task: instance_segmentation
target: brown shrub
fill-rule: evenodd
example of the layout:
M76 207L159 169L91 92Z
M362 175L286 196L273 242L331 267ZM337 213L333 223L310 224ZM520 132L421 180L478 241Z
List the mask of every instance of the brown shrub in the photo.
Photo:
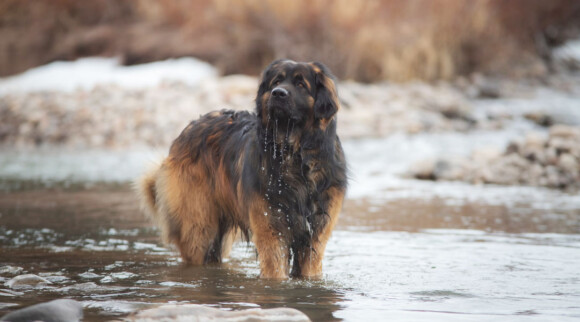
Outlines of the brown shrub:
M0 74L7 75L48 61L94 55L120 55L130 64L190 55L199 57L219 66L225 74L240 73L256 74L272 59L285 57L298 60L318 60L324 62L341 78L350 78L361 81L425 79L429 80L446 79L475 72L527 75L545 71L545 62L549 61L550 48L571 37L580 25L580 2L573 0L417 0L397 1L302 0L288 1L264 0L234 1L230 0L172 1L138 0L97 0L87 1L65 0L46 1L24 0L5 0L0 5Z

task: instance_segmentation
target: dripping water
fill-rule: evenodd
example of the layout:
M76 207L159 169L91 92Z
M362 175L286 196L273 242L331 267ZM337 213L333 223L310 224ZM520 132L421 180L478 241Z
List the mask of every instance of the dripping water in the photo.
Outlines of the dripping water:
M276 149L277 145L277 141L278 123L278 119L275 119L275 127L273 135L273 160L277 159L276 158L277 151Z
M264 152L267 152L267 145L268 129L270 121L270 115L268 115L267 123L266 125L266 129L264 135Z

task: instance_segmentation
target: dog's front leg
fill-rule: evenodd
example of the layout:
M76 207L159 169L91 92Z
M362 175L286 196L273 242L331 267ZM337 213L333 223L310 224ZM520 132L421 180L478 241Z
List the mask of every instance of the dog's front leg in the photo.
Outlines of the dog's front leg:
M299 254L294 255L298 257L298 262L300 266L300 276L302 277L317 278L322 276L322 262L327 243L338 219L339 214L342 208L342 205L345 193L345 189L336 188L332 188L327 191L330 201L327 211L329 217L324 227L319 227L320 231L313 239L311 248L305 250Z
M267 207L265 202L258 202L251 207L250 222L252 233L252 240L257 250L261 273L260 278L279 279L286 279L289 275L289 249L287 244L279 234L274 231L270 225L271 215L266 211Z

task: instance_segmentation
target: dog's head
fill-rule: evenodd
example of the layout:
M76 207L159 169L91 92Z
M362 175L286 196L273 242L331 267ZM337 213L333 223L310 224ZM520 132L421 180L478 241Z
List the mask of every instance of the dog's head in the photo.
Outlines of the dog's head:
M298 126L312 126L324 129L340 108L333 76L323 64L317 62L311 63L299 63L289 60L279 60L273 62L263 73L256 100L258 114L264 126L271 120L286 121Z

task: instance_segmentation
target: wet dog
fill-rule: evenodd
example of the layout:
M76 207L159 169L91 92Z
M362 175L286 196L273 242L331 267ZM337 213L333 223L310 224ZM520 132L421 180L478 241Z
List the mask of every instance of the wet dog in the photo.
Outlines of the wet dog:
M327 68L319 63L299 63L287 60L274 61L263 73L256 98L256 113L223 110L209 113L190 123L171 145L169 155L156 170L142 177L138 185L143 207L156 221L160 227L165 241L176 245L184 261L196 265L220 262L227 254L237 231L253 242L257 251L262 278L313 277L322 273L322 261L326 245L340 212L347 185L346 164L341 144L336 132L336 115L340 107L334 80Z

